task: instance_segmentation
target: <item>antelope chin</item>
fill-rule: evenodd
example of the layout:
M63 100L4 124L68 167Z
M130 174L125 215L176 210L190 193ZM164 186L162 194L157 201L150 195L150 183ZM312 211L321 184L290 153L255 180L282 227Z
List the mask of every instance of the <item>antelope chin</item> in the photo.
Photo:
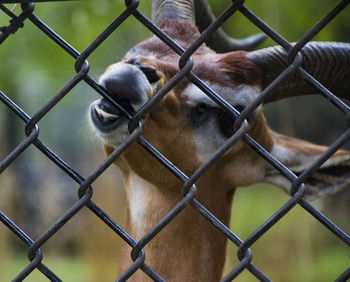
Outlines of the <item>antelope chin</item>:
M113 105L103 98L99 100L95 101L91 104L90 109L89 118L92 129L93 129L98 137L104 144L116 147L120 145L129 133L128 132L128 121L126 117Z
M128 119L113 105L103 98L99 100L95 101L91 104L89 118L92 129L94 130L98 138L105 144L110 146L115 147L119 146L125 139L129 135L128 126Z

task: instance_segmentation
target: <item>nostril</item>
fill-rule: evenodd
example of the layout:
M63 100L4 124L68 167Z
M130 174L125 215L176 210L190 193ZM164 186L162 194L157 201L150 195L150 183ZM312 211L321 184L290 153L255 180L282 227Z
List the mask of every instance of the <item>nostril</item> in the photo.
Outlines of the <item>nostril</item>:
M141 63L141 62L139 58L131 58L127 63L135 66L139 69L144 73L148 80L151 84L156 82L160 80L161 77L158 72L155 68Z
M145 65L138 65L138 67L145 75L150 83L154 83L160 80L160 76L155 68Z

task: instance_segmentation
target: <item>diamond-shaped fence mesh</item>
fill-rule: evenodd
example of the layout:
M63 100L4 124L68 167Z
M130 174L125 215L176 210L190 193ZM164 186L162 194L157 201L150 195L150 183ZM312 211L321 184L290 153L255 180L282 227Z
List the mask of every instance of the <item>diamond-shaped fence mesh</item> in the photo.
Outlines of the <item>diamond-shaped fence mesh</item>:
M34 26L62 49L66 54L75 60L75 74L62 88L37 110L32 115L28 114L10 98L11 94L0 91L0 98L3 105L14 113L17 119L22 121L26 137L11 151L2 156L0 171L4 172L29 149L34 147L37 154L42 154L64 174L77 183L78 187L76 200L64 213L56 215L57 221L43 231L38 238L33 238L28 234L7 214L0 209L1 228L6 228L11 232L11 236L20 240L27 246L28 263L13 280L19 281L31 276L34 269L38 270L51 281L61 281L59 273L55 273L45 262L43 248L50 241L55 241L60 230L84 208L88 208L91 213L95 215L118 236L133 248L131 255L134 262L128 269L118 277L118 281L124 281L140 269L155 281L163 281L162 274L155 271L144 262L147 254L143 249L148 243L188 206L190 206L219 230L238 248L239 263L221 280L230 281L237 277L244 271L249 271L257 280L270 281L268 275L254 264L254 254L250 248L281 219L297 206L301 207L305 213L309 213L334 236L344 243L344 248L350 248L350 236L303 198L304 192L303 181L309 177L312 172L350 140L350 132L349 128L331 145L320 161L315 161L304 174L297 176L290 172L288 168L278 162L251 137L247 133L245 117L265 100L271 91L287 76L299 68L298 53L314 36L331 22L348 5L349 1L341 1L331 10L293 46L245 6L244 1L235 1L228 3L226 12L208 28L209 33L220 26L233 15L239 13L289 52L290 64L262 94L241 119L241 126L213 156L192 175L187 175L174 165L148 142L142 135L142 123L138 122L141 116L151 109L172 88L184 77L188 78L205 93L224 107L227 107L212 90L191 71L192 65L191 56L205 40L208 33L198 38L188 49L184 50L158 28L138 9L139 0L126 1L125 10L80 53L75 49L37 16L33 1L14 1L1 1L0 8L1 14L10 17L10 24L0 27L0 48L6 48L6 40L11 37L23 36L24 32L16 33L20 28L25 30L28 25ZM111 99L106 91L89 75L90 69L88 59L113 32L130 17L134 18L162 40L179 55L180 70L171 82L142 108L143 113L138 113L134 116L127 116L130 120L130 134L115 151L111 154L86 177L81 176L79 167L72 167L51 148L40 140L39 124L58 104L63 103L63 98L70 95L72 89L81 84L87 84L90 90L107 99ZM293 183L294 193L275 213L244 240L240 238L227 226L220 221L196 199L196 182L213 163L239 140L243 140L247 144L265 160L278 170L280 174L286 177ZM183 199L156 225L138 241L133 238L108 214L92 200L93 186L106 169L128 148L135 142L139 143L144 149L179 179L183 182L183 189L178 192L184 194ZM321 85L309 74L304 73L304 78L344 114L344 119L349 126L350 108ZM337 275L337 281L345 281L350 278L350 267ZM11 11L6 3L19 3L21 9L21 13ZM18 205L26 204L24 197ZM44 0L35 2L51 2Z

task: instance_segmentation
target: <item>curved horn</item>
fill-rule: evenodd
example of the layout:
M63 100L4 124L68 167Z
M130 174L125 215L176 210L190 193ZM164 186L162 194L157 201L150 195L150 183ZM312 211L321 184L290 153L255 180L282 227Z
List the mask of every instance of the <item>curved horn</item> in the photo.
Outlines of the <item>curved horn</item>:
M216 32L211 35L206 42L208 46L218 52L226 52L240 50L251 50L259 44L266 38L266 34L258 34L241 40L232 38L225 33L220 27ZM206 0L194 0L195 6L196 23L198 27L200 32L203 32L211 23L215 21L215 17L211 9Z
M154 0L152 6L152 21L155 25L160 26L164 20L164 19L169 18L179 18L191 21L193 23L195 23L194 5L193 0Z
M303 60L301 66L303 69L315 78L334 94L341 98L350 99L350 44L346 43L324 42L309 42L300 52ZM262 75L262 86L264 90L277 76L287 68L287 54L282 47L271 47L249 53L247 56L261 69ZM285 98L295 96L318 93L316 89L304 80L298 71L288 77L269 97L264 103L266 103Z

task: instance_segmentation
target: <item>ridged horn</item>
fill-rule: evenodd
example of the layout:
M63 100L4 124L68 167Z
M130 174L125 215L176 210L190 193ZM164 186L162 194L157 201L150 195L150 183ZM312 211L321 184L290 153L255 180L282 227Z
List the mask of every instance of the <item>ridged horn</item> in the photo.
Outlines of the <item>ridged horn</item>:
M302 62L301 67L339 98L350 99L350 44L346 43L324 42L311 42L304 46L300 53L302 57ZM287 68L287 54L282 47L271 47L248 53L248 57L261 69L262 75L262 86L264 90L275 78ZM317 93L317 90L303 79L298 72L289 76L268 98L264 103L270 102L293 96L297 96Z
M155 25L160 26L164 20L164 19L169 18L179 18L190 21L195 24L195 20L194 5L193 0L154 0L152 6L152 21Z
M244 39L235 39L229 36L220 28L210 36L206 42L209 47L218 52L226 52L240 50L246 50L248 51L253 49L259 44L266 38L266 34L259 34L248 37ZM206 0L194 0L195 8L196 24L200 32L202 32L212 23L216 20L216 19L211 9Z

